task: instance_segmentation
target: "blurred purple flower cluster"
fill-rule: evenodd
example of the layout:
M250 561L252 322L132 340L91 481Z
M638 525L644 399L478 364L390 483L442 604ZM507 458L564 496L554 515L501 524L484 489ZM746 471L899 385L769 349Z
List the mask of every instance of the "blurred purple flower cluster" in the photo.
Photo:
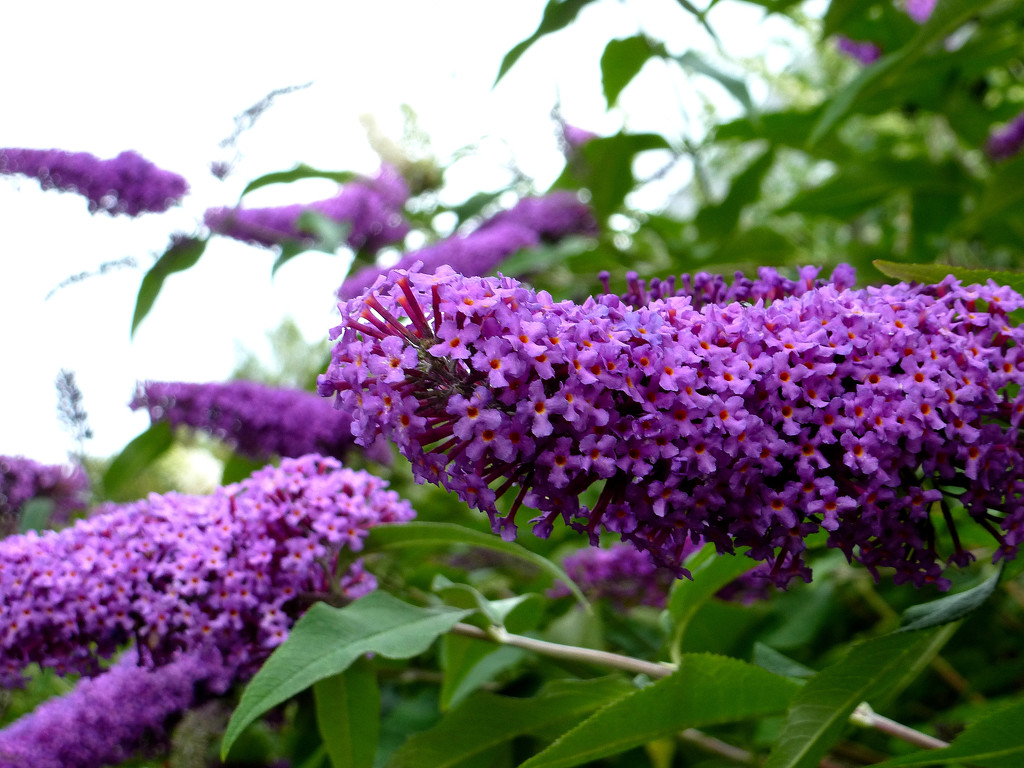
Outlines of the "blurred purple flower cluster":
M996 557L1014 558L1024 535L1024 460L1016 431L1024 415L1024 331L1009 319L1024 299L1006 287L961 285L951 278L936 286L899 285L847 291L828 285L764 304L709 304L696 311L688 297L669 297L636 309L610 294L578 304L557 301L507 278L468 278L443 269L434 275L396 272L341 308L344 323L331 332L338 341L319 391L353 414L353 433L364 442L386 433L412 462L417 480L441 484L490 516L495 530L512 539L522 505L538 510L533 532L546 537L559 518L597 543L603 528L652 553L658 565L681 569L682 556L697 539L714 543L721 553L748 546L750 557L770 564L770 580L779 585L811 575L803 557L806 537L823 528L830 544L872 571L893 567L896 581L945 586L933 517L939 508L953 539L948 560L960 566L973 559L958 540L949 503L955 503L999 540ZM510 511L499 513L495 501L518 485ZM579 500L590 490L597 499L587 506Z
M31 533L0 540L0 627L0 683L18 685L23 669L33 662L61 673L99 673L99 662L134 640L143 664L160 666L187 654L215 650L231 676L250 674L274 647L284 640L307 594L332 594L354 599L374 589L376 581L353 556L373 525L411 520L415 512L377 477L343 468L335 459L311 455L262 469L240 483L224 487L209 496L161 495L101 512L59 532Z
M410 227L401 213L409 194L409 187L394 167L384 165L375 177L347 184L333 197L315 202L263 208L243 208L221 207L207 210L204 217L205 224L214 233L254 244L270 247L286 241L311 237L313 233L301 229L300 218L307 212L319 214L332 221L350 225L346 242L354 249L374 252L405 237Z
M49 519L58 523L67 521L71 513L84 508L87 502L90 485L89 478L81 467L64 465L45 465L23 457L0 456L0 533L8 533L16 524L24 504L35 498L47 498L54 504Z
M133 217L148 212L163 212L178 202L188 191L188 184L182 176L160 169L134 151L124 151L114 159L103 160L89 153L15 148L0 149L0 174L19 174L36 178L44 190L53 189L75 192L87 198L91 212L103 211L112 215L125 214Z
M986 153L995 160L1003 160L1019 153L1024 146L1024 112L1021 112L1003 128L992 131L986 144Z
M557 192L543 197L522 199L513 208L500 212L467 234L453 236L427 247L407 253L396 265L395 269L407 269L420 262L419 271L429 273L445 265L465 274L483 275L491 271L507 258L522 249L537 247L543 242L555 242L573 234L589 235L596 233L596 225L589 209L570 192ZM358 296L390 269L370 265L346 280L339 289L338 296L343 300Z
M843 35L836 35L835 40L838 50L845 55L865 65L870 65L880 58L883 52L882 48L873 42L852 39ZM937 0L903 0L902 9L916 24L924 24L932 16Z
M351 450L362 451L354 442L350 433L351 417L346 413L334 409L320 397L304 390L274 387L251 381L238 380L221 383L148 382L139 385L130 406L133 410L146 409L153 423L166 422L173 427L185 426L201 431L229 444L239 453L253 459L262 460L275 456L298 457L312 453L342 458ZM367 450L368 457L382 463L390 462L390 451L382 440Z

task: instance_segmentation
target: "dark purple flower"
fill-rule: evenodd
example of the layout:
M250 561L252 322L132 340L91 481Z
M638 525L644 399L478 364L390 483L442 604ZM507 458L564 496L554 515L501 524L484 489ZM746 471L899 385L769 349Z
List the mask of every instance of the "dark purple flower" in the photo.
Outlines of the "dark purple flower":
M249 675L284 637L309 600L328 594L354 599L375 588L375 580L354 556L373 525L411 520L415 512L377 477L343 468L335 459L311 455L264 468L238 484L223 487L208 497L168 494L104 510L59 532L29 533L0 540L0 677L3 685L18 684L23 668L32 663L64 672L98 673L98 662L134 640L144 664L157 667L186 654L215 651L232 675Z
M407 234L409 227L402 214L402 209L409 195L409 189L401 175L391 166L382 166L377 176L345 185L336 196L316 202L264 208L212 208L206 211L204 218L206 226L215 233L254 244L270 247L288 240L310 238L313 234L299 229L299 220L305 212L315 212L333 221L350 225L346 243L354 249L375 252L383 247L400 241Z
M986 152L993 160L1003 160L1019 153L1024 145L1024 112L1021 112L1003 128L992 131L986 143Z
M397 272L379 280L365 296L341 305L343 323L331 333L338 341L318 390L351 414L360 440L386 434L412 462L417 479L441 484L490 516L495 531L511 538L522 506L535 508L534 531L545 536L559 518L597 543L605 529L651 553L659 565L681 571L682 555L698 540L714 543L721 553L741 548L768 564L770 580L779 585L811 575L803 557L806 536L825 529L829 544L872 570L892 566L896 580L945 587L933 520L939 516L953 532L954 513L961 509L998 538L997 558L1015 558L1024 534L1024 459L1017 433L1024 416L1024 330L1010 319L1024 298L996 284L965 286L950 278L935 286L898 285L852 291L809 281L801 293L754 303L706 304L698 311L688 296L670 296L636 308L610 294L578 304L558 301L509 279L464 277L444 268L433 275ZM465 354L453 359L438 340L443 327L459 330ZM950 561L960 565L972 558L954 537ZM513 504L503 515L494 502L515 487ZM507 369L504 385L490 377L495 358ZM593 487L597 501L584 507L580 497Z
M872 42L855 40L842 35L837 35L835 39L836 45L839 51L845 55L865 65L870 65L879 59L882 52L880 47L876 44Z
M53 189L75 192L87 198L91 212L103 211L112 215L121 214L136 216L146 212L161 212L178 203L188 190L187 182L179 175L162 170L133 151L124 151L114 159L103 160L89 153L12 148L0 149L0 174L20 174L36 178L44 190Z
M49 520L55 522L66 522L72 512L85 508L90 485L88 477L81 467L64 465L43 465L23 457L0 456L0 535L5 535L17 529L17 522L24 504L35 498L49 499L53 504Z
M131 649L110 669L95 678L81 680L71 692L40 704L35 710L0 730L0 768L94 768L122 763L141 753L152 753L169 745L170 728L181 714L202 700L204 689L224 690L225 671L217 654L193 654L183 656L155 669L140 666L137 653Z
M201 431L230 444L242 455L261 461L274 456L297 457L312 453L342 458L351 450L362 451L354 443L351 433L351 416L336 410L312 393L297 389L273 387L255 382L237 380L221 383L150 382L140 384L130 405L132 409L147 409L152 423L167 422L173 427L185 426ZM391 461L387 444L378 441L367 453L370 458L383 463Z
M596 226L589 208L578 201L573 193L557 192L544 197L523 199L511 209L500 212L468 234L456 235L424 248L407 253L396 265L395 269L408 269L418 262L420 272L430 273L442 266L448 266L465 274L483 275L491 271L507 258L520 250L535 247L544 242L554 242L574 234L594 234ZM358 296L389 270L371 265L348 277L339 289L338 296L343 300Z

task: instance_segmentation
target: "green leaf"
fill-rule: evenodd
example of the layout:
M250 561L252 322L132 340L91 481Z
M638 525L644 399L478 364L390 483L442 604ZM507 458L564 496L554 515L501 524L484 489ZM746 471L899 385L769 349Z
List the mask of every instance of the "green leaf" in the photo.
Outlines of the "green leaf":
M622 91L641 70L644 65L655 53L655 46L644 36L638 35L633 37L611 40L604 49L600 62L604 95L609 109L613 106Z
M865 4L863 0L832 0L825 14L823 22L822 37L828 38L843 31L851 17L864 8Z
M490 682L499 674L517 665L527 655L524 650L510 646L504 646L468 637L448 635L443 638L442 662L444 674L440 695L440 706L443 711L454 707L485 683Z
M189 269L197 263L205 250L207 239L190 238L183 241L172 244L160 257L143 278L137 297L131 329L131 337L152 308L165 280L169 275Z
M227 485L238 482L248 477L254 472L266 465L267 461L257 461L233 452L224 463L221 481L221 485Z
M876 764L876 768L895 768L907 766L926 766L937 765L946 766L957 763L962 763L983 768L1019 768L1024 762L1024 737L1021 726L1024 721L1024 700L1018 700L1004 709L984 717L967 727L949 747L935 750L925 750Z
M811 677L815 674L814 670L781 653L770 646L761 642L755 642L753 650L753 663L773 673L789 678L804 680Z
M886 276L898 280L928 284L939 283L951 274L965 285L974 284L983 284L992 279L996 284L1007 286L1019 293L1024 293L1024 272L1016 272L981 269L972 269L934 264L905 264L881 260L874 260L873 265Z
M132 440L110 464L103 476L102 483L106 494L113 497L117 496L158 458L170 448L173 442L173 430L168 422L158 422Z
M902 679L901 672L921 656L931 642L933 632L892 634L872 639L853 647L844 659L818 673L803 686L789 710L786 722L763 768L809 768L817 765L826 752L841 737L850 715L861 702L885 696L889 688Z
M668 677L608 705L564 735L546 749L522 764L519 768L568 768L619 753L686 728L699 727L763 716L783 712L799 688L798 684L740 660L708 654L696 654L683 656L677 670Z
M427 609L409 605L386 593L376 591L344 608L335 608L322 603L314 604L296 623L286 641L277 648L247 687L228 725L222 744L221 757L225 758L232 744L246 727L264 713L320 680L341 673L365 653L374 653L390 658L409 658L425 651L438 636L448 631L471 611L443 608Z
M272 277L286 263L299 254L311 251L335 254L341 246L345 244L352 225L347 222L337 222L314 210L306 210L301 214L296 223L297 231L311 234L311 238L292 239L281 243L281 252L272 267Z
M758 564L753 559L739 555L718 555L713 544L708 544L686 564L691 572L692 580L680 579L674 583L666 608L672 621L672 631L669 645L671 658L676 661L682 656L682 643L688 624L700 607L708 601L723 587Z
M695 222L703 239L720 239L731 235L738 226L741 213L746 206L756 201L759 196L763 179L774 163L775 153L772 147L758 156L741 172L732 181L727 195L721 202L703 207L696 213Z
M318 728L327 754L334 768L372 768L376 752L380 723L380 693L372 663L364 657L356 660L345 672L317 681L313 686Z
M359 178L358 174L348 171L323 171L301 163L291 170L268 173L253 180L243 189L242 196L243 196L259 188L275 184L290 183L303 179L316 178L322 178L332 180L341 183L347 183Z
M999 584L1003 570L1004 560L993 575L973 588L926 603L912 606L905 611L901 618L901 626L899 631L908 631L925 629L957 621L980 607L991 595Z
M473 761L498 745L509 742L515 737L545 731L554 726L569 727L590 712L630 694L635 689L617 676L582 681L564 680L550 682L533 698L513 698L485 692L475 693L451 711L432 729L412 736L392 757L386 768L451 768L465 762L469 765L481 765Z
M532 35L515 46L505 55L501 64L495 82L495 86L518 60L533 44L546 35L564 28L574 21L580 10L594 0L549 0L543 14L541 23Z
M489 549L507 554L531 563L566 585L581 605L590 608L589 603L579 588L561 568L549 560L513 542L507 542L496 536L476 531L457 524L432 522L415 522L382 525L372 528L366 542L367 549L386 549L415 546L439 547L463 544Z
M43 497L37 497L30 500L23 505L19 514L19 533L23 534L29 531L43 531L47 526L54 508L54 500Z
M962 221L958 229L965 234L984 232L985 225L993 220L997 221L1014 211L1019 211L1024 200L1024 184L1019 183L1024 174L1024 156L1018 156L1001 164L987 185L981 199L976 207Z
M728 74L711 65L699 54L692 50L675 57L673 59L686 69L702 74L716 81L745 108L748 114L753 115L756 111L753 101L743 80Z

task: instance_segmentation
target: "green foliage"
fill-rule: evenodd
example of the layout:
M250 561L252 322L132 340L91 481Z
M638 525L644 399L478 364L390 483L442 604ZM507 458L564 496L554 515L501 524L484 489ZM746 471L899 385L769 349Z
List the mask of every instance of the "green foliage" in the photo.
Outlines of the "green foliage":
M207 240L198 238L190 238L174 242L158 259L143 278L137 297L131 328L132 336L153 307L165 280L172 274L183 271L195 266L204 252L207 244Z
M111 498L118 498L131 483L158 458L169 450L173 442L173 430L168 422L158 422L132 440L112 462L103 474L102 482L106 495Z
M581 9L594 0L550 0L545 8L541 22L537 29L532 35L515 46L506 54L499 69L495 84L501 79L533 44L546 35L564 28L573 22Z
M334 768L373 768L380 722L380 694L372 662L366 658L359 658L343 672L319 680L313 684L318 728L327 754Z
M341 184L350 182L359 178L358 174L348 171L323 171L301 163L294 168L286 171L272 172L261 176L248 183L242 192L243 196L262 187L277 184L286 184L305 179L318 178L331 180Z

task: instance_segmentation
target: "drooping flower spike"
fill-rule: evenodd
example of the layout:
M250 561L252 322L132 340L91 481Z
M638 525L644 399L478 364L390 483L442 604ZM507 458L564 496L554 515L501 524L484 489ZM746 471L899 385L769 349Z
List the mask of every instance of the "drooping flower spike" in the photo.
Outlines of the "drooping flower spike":
M375 581L355 558L370 528L378 524L412 519L414 511L376 476L343 468L335 459L311 455L260 470L240 483L224 487L209 496L159 495L93 515L60 532L29 533L0 541L0 628L0 684L18 684L23 668L32 663L64 672L98 673L98 662L134 640L143 663L158 666L187 653L215 650L231 674L248 675L284 637L303 606L302 595L330 593L354 599L375 588Z
M75 192L88 199L90 212L102 211L112 215L123 214L134 217L147 212L162 212L179 202L188 191L188 185L184 178L174 173L163 170L133 151L126 151L111 159L101 159L89 153L0 147L0 174L19 174L36 178L44 190L54 189Z
M689 544L700 537L724 552L747 546L750 557L768 562L774 584L811 576L803 557L806 536L824 528L829 544L870 569L893 567L896 581L945 586L934 519L943 518L953 537L948 559L959 565L970 561L951 522L959 506L998 539L997 558L1016 556L1024 529L1024 464L1016 431L1024 413L1021 331L1008 317L1024 300L1006 287L961 285L951 278L938 285L839 290L830 284L770 303L707 305L695 311L688 297L669 297L635 309L610 294L578 304L556 301L506 278L468 278L443 269L433 276L395 271L363 296L344 304L331 366L319 382L320 392L353 414L353 431L361 441L386 433L411 461L418 480L439 483L491 517L494 529L511 538L522 506L535 508L534 532L545 537L559 518L596 541L607 530L654 554L657 563L678 568ZM503 514L496 502L508 492L513 501Z

